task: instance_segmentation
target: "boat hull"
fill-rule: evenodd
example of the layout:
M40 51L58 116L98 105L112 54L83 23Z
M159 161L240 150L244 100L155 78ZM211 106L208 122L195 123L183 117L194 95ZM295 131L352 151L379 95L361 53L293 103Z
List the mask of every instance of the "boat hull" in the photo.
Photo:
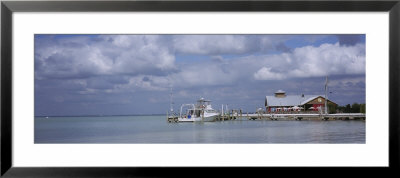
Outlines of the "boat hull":
M179 123L180 122L212 122L216 121L218 115L213 115L209 116L205 116L203 119L201 117L197 117L185 118L180 118L182 117L178 118Z

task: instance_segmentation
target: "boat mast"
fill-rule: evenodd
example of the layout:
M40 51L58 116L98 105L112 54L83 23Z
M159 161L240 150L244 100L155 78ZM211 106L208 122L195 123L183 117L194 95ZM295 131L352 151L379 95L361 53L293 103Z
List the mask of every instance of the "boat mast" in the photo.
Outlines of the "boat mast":
M170 110L172 114L173 112L173 107L172 94L172 84L170 87Z

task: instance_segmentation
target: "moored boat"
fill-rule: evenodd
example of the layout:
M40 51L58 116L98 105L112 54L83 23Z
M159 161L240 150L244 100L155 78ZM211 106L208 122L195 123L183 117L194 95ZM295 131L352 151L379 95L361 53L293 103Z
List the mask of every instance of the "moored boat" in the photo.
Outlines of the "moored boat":
M178 120L180 122L211 122L216 121L217 117L221 114L220 113L212 108L210 100L205 100L204 98L200 98L197 102L196 104L184 104L181 106L180 113ZM186 108L186 111L183 110Z

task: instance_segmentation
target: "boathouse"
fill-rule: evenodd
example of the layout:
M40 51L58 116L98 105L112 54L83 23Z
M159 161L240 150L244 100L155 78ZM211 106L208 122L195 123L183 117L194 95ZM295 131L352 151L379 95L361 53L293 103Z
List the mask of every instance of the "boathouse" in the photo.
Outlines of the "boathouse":
M325 99L324 95L286 95L285 91L281 90L277 90L273 96L266 96L265 100L265 104L266 110L269 113L294 111L295 112L304 111L308 112L308 111L312 112L319 111L323 111L325 106ZM330 105L334 105L336 106L337 104L333 102L328 99L327 102L328 106Z

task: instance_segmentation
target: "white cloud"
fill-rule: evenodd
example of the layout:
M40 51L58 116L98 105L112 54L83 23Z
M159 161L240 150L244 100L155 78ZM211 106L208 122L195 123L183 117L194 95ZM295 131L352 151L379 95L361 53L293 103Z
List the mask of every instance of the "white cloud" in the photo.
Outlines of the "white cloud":
M254 78L257 80L280 80L285 78L285 76L281 74L277 73L271 71L271 68L263 67L261 69L257 71L254 75Z
M106 35L93 38L85 37L76 37L56 39L44 39L36 41L35 50L35 67L38 69L35 77L38 79L49 78L87 78L93 76L103 75L126 74L130 75L149 74L161 75L161 74L172 70L176 70L175 65L175 57L172 51L167 45L163 45L163 39L155 35L148 36L144 35Z
M338 44L324 44L318 47L308 46L294 49L289 52L270 55L250 53L241 57L225 57L221 53L236 51L236 54L257 49L261 50L266 49L280 43L284 37L273 37L261 36L225 35L219 36L207 35L183 36L177 35L172 36L144 35L104 35L92 39L87 37L67 38L69 40L55 40L42 44L43 48L38 48L35 54L39 69L39 75L35 75L36 79L45 78L71 78L86 79L87 84L85 92L106 92L111 93L132 92L140 90L157 91L165 91L172 85L177 88L189 89L195 87L222 86L236 85L254 80L278 80L301 77L316 77L328 75L355 74L365 74L365 47L362 43L354 46L342 46ZM198 61L192 60L187 64L180 63L176 65L175 56L177 51L199 54L207 54L210 61ZM112 81L125 77L127 82L116 83ZM104 76L111 77L104 82ZM96 80L89 79L97 76Z
M280 50L276 45L282 45L284 40L288 38L287 36L276 35L272 36L258 35L175 35L173 41L173 47L177 52L186 54L207 55L242 54L254 52L265 52L275 50Z
M188 35L180 36L179 35L174 37L174 47L177 51L182 53L197 54L209 55L214 54L238 54L243 53L248 51L250 46L247 45L249 39L243 36L227 35L194 35L186 36Z

